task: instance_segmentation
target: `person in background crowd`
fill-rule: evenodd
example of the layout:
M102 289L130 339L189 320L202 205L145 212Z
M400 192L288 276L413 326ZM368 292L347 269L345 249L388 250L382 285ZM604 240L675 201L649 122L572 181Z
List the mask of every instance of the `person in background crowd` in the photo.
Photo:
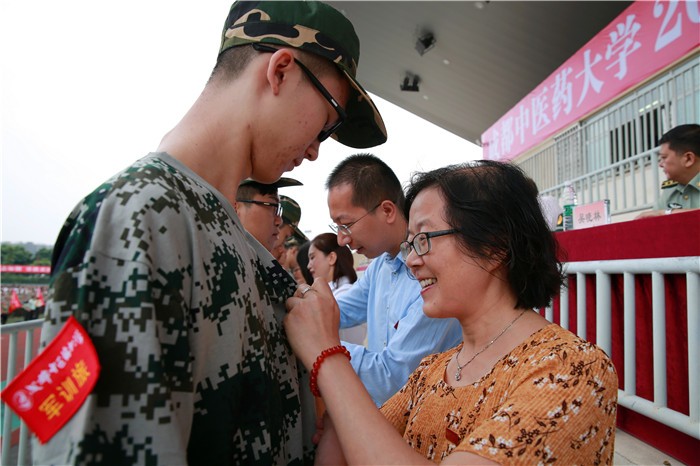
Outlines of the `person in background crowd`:
M299 247L298 252L296 257L299 270L298 274L296 273L293 274L296 280L299 285L304 284L312 284L314 280L308 268L309 260L308 254L310 246L310 242L306 242Z
M2 323L6 323L11 315L23 315L24 320L29 320L38 318L43 312L45 307L39 297L47 294L48 287L44 285L13 285L11 286L3 285L0 291L0 297L1 301L0 306L2 318ZM13 289L17 294L17 298L20 303L28 303L30 299L34 298L36 307L32 318L28 314L28 309L25 307L15 308L11 314L9 311L11 304Z
M38 318L37 307L37 301L33 295L27 302L25 314L25 320L32 320Z
M351 289L353 283L357 282L357 275L354 268L352 253L347 246L340 246L337 241L337 235L333 233L325 233L315 237L311 242L308 253L309 263L308 269L315 280L319 278L327 281L333 294L336 299ZM368 325L364 323L354 327L340 329L340 337L343 341L359 345L364 345Z
M611 360L600 348L549 322L533 309L545 308L559 291L563 271L557 257L557 243L547 225L537 201L537 192L517 166L493 161L480 161L415 175L407 193L405 211L409 219L407 239L401 245L402 256L421 285L425 315L443 320L457 318L464 338L455 349L425 357L404 387L378 410L343 352L337 330L338 313L328 284L317 280L312 287L302 287L287 302L288 313L283 322L295 354L312 372L311 387L322 396L328 414L316 457L316 464L613 464L618 378Z
M552 196L539 194L539 189L533 179L528 178L536 191L538 191L538 201L544 217L551 231L555 231L562 221L563 209L557 200Z
M235 209L245 229L263 245L268 251L272 252L275 244L281 235L283 209L278 192L279 187L298 186L302 184L294 179L284 177L274 183L268 184L259 183L251 179L244 180L239 186L236 195Z
M240 182L249 178L269 185L305 161L318 159L321 143L332 135L341 143L353 147L370 147L387 141L383 122L371 100L355 79L360 45L350 21L333 7L319 2L238 2L233 3L224 25L216 64L199 98L153 152L109 180L82 201L66 221L53 251L51 289L47 296L47 316L42 331L42 346L51 341L71 315L85 328L96 350L102 368L96 386L80 408L46 444L33 443L32 454L35 464L111 463L116 464L299 464L310 459L315 418L311 396L299 387L299 368L287 342L281 322L285 301L296 289L293 279L260 243L245 231L233 207ZM168 47L168 35L189 33L171 29L163 18L162 45ZM95 40L114 31L100 31Z
M280 235L273 249L273 256L288 270L292 270L288 263L291 258L296 263L296 256L298 245L308 241L307 237L298 227L301 217L301 209L298 203L293 199L284 195L280 195L280 203L282 206L282 217L283 223L280 229ZM289 242L290 239L295 239L295 242ZM281 251L275 254L281 247ZM290 255L294 257L286 257Z
M284 246L285 248L284 261L283 266L294 276L295 280L298 284L306 283L301 273L301 269L298 262L298 255L301 244L297 238L293 236L286 241Z
M674 127L663 135L659 141L660 149L659 154L660 158L659 165L665 172L667 179L661 186L661 195L654 207L655 210L643 212L635 218L643 218L700 209L700 124L687 124Z
M420 294L420 284L410 275L400 251L400 245L406 235L407 221L403 213L404 193L395 173L381 159L369 154L357 154L347 158L335 167L327 180L329 213L333 222L330 226L338 235L338 244L349 247L373 260L360 278L348 291L337 298L340 314L340 329L367 323L367 347L350 343L346 345L352 357L352 365L378 407L396 392L405 382L423 357L436 352L446 350L457 344L461 337L459 323L453 319L433 319L426 317L422 310L423 303Z

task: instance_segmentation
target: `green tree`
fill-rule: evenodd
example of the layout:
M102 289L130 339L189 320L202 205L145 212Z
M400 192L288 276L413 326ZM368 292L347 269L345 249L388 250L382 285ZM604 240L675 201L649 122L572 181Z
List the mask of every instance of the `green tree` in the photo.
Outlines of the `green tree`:
M32 254L22 246L3 243L0 247L1 260L3 264L12 265L31 265L34 258Z
M46 248L42 248L37 251L33 261L32 265L51 265L52 249Z

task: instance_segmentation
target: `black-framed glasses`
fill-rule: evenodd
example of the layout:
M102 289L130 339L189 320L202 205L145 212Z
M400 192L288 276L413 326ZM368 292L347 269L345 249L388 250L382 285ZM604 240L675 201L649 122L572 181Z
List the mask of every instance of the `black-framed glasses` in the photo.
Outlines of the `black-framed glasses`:
M370 214L375 210L381 205L383 201L375 206L366 213L356 220L348 224L344 224L338 225L333 223L329 224L329 226L333 232L337 233L341 233L347 236L352 234L350 228L358 222Z
M400 246L400 250L403 258L406 260L411 251L415 251L418 256L422 256L431 251L431 243L430 239L436 237L443 236L459 232L461 230L455 229L448 229L450 230L445 230L429 232L423 232L416 234L411 241L403 241Z
M260 205L273 208L275 211L275 216L282 216L283 211L283 207L281 203L276 203L261 201L245 199L236 199L236 202L248 203Z
M343 109L313 73L301 62L298 59L294 58L295 63L298 65L307 76L311 82L336 111L338 115L338 119L328 127L322 129L318 136L319 143L325 140L337 131L339 127L343 124L347 117L346 113ZM258 51L275 53L279 49L272 47L259 43L253 43L253 48Z

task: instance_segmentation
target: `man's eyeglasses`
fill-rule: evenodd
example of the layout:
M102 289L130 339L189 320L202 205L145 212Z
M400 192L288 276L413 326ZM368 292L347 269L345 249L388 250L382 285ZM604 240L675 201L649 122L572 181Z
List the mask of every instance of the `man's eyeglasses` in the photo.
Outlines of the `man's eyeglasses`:
M329 224L329 226L333 232L337 233L341 233L344 235L348 236L352 234L350 228L362 219L367 216L375 210L381 205L383 201L375 206L366 213L356 220L348 224L343 224L339 225L335 224Z
M282 216L283 211L283 207L280 203L276 203L260 201L243 199L236 199L236 202L256 204L268 207L272 207L275 211L275 216Z
M319 142L322 142L335 133L344 122L347 116L344 110L310 70L305 65L295 58L294 61L302 70L307 76L311 82L336 111L338 115L338 119L327 128L322 129L318 136ZM274 53L279 49L259 43L253 43L252 45L255 50L263 52L269 52Z
M431 251L431 243L430 238L434 238L459 232L461 230L453 229L445 230L430 232L425 232L419 233L414 236L413 240L409 241L408 240L404 241L400 244L400 250L403 258L406 260L411 251L415 251L418 256L422 256Z

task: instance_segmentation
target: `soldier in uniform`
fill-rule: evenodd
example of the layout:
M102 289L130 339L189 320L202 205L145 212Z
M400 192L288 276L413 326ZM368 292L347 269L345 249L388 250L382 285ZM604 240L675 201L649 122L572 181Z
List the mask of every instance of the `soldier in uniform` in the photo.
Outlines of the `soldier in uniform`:
M251 179L244 180L239 186L236 196L235 209L245 229L255 237L268 251L272 252L282 234L283 218L283 207L278 192L278 188L290 186L299 186L303 184L295 179L282 177L276 183L264 184Z
M655 206L655 210L644 212L636 218L641 218L681 212L700 208L700 124L687 124L677 126L665 133L659 141L660 146L660 158L659 165L665 172L667 179L661 186L661 195Z
M304 161L318 158L320 143L330 136L351 147L370 147L383 143L387 136L380 114L355 78L359 56L359 42L351 23L338 10L319 2L234 2L225 23L217 63L204 90L184 117L162 140L158 148L100 186L80 202L66 222L55 244L42 343L45 347L72 315L83 325L96 349L102 369L96 386L77 412L46 444L33 446L35 464L111 463L116 464L300 464L311 452L313 409L303 416L302 403L309 390L300 390L298 362L290 350L281 324L285 302L297 288L291 277L242 226L233 207L239 183L249 177L261 183L273 183ZM168 34L185 34L162 23L165 44Z
M296 264L296 255L298 251L298 246L308 241L308 237L300 230L298 226L301 216L301 209L298 203L293 199L284 195L280 195L280 202L283 208L282 217L283 223L280 229L280 235L275 247L281 247L283 251L282 255L283 259L278 258L285 268L291 271L293 267L290 263L290 260ZM276 255L273 248L273 256Z

